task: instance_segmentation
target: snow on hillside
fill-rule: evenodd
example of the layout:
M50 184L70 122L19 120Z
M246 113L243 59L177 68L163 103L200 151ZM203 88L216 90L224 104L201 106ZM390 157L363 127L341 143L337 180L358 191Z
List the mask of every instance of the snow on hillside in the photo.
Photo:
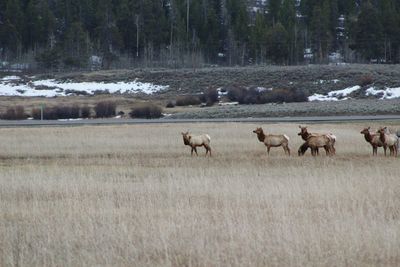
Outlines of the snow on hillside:
M345 100L349 98L345 97L361 88L360 86L354 86L352 87L346 88L342 90L338 90L329 92L327 95L318 94L314 94L314 95L308 97L309 101L332 101Z
M398 88L387 88L384 90L380 90L373 87L366 89L366 95L369 96L371 95L376 96L380 96L381 94L381 98L379 99L390 99L399 98L400 96L400 87Z
M353 86L355 87L350 87L342 90L338 90L329 92L327 95L317 94L308 97L309 102L310 101L334 101L345 100L349 98L347 96L362 88L359 86ZM371 87L366 90L365 93L366 96L376 96L383 100L384 99L389 99L400 98L400 87L398 88L394 88L376 89L375 87Z
M40 96L49 97L70 95L76 92L83 92L87 94L93 94L97 92L122 93L139 93L152 94L166 89L169 87L167 86L156 85L151 83L143 83L136 80L129 82L116 82L112 83L96 82L71 82L73 81L63 82L52 79L32 81L25 82L18 76L7 76L0 79L0 95L7 96L27 96L25 97Z

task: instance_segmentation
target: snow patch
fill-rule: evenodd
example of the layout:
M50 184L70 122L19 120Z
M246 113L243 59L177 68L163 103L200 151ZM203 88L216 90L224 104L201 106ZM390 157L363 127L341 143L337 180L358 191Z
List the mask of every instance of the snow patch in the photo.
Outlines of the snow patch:
M6 76L0 79L2 81L18 80L22 79L18 76Z
M274 89L272 88L258 87L256 87L255 90L260 93L263 92L267 91L271 91Z
M361 88L360 86L352 86L354 87L349 87L341 90L337 90L329 92L327 95L317 94L310 96L308 98L309 101L334 101L345 100L349 98L345 97Z
M86 92L88 94L93 94L97 92L122 93L139 93L152 94L167 89L169 86L164 86L140 82L136 80L129 82L116 82L112 83L96 82L71 82L73 81L62 82L52 79L33 81L26 84L19 84L14 82L21 80L21 78L17 76L5 76L0 81L0 95L13 96L25 96L29 97L34 96L44 96L46 97L63 96L70 94L74 91Z
M400 96L400 87L398 88L386 88L381 90L374 87L371 87L366 90L366 96L370 96L372 95L374 96L381 95L383 96L379 99L390 99L399 98Z

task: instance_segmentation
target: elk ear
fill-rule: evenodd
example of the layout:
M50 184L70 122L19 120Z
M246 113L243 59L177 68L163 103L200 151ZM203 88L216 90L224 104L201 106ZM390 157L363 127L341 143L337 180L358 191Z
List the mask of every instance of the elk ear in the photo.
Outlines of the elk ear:
M371 127L366 128L369 130L370 130Z
M300 124L299 126L300 130L302 128Z

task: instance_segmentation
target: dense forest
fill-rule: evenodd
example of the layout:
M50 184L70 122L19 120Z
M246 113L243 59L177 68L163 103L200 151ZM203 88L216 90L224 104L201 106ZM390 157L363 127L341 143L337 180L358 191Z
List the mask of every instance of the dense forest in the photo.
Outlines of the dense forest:
M399 63L400 59L400 0L268 0L60 0L0 0L0 61L3 67L12 63L26 63L22 66L55 70L74 69L160 66L165 67L198 67L213 64L230 66L256 64L277 64L288 65L310 63L326 63L333 60L356 62Z

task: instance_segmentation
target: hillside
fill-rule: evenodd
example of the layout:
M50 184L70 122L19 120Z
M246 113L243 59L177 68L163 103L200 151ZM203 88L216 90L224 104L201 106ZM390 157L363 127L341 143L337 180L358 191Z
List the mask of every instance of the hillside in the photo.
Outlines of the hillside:
M234 117L265 116L294 116L298 114L316 115L343 114L388 114L399 113L400 91L400 65L317 65L282 67L276 66L233 68L175 69L144 69L38 74L34 75L2 73L0 79L0 109L4 110L7 106L21 104L30 109L35 107L40 103L44 103L49 106L76 103L93 105L100 100L111 99L117 103L118 109L128 113L134 103L148 100L153 101L163 106L170 101L174 102L179 95L200 94L207 88L223 88L228 91L232 88L264 88L270 90L281 89L296 90L305 94L310 101L315 100L334 101L346 99L353 100L328 103L319 101L304 103L288 103L283 106L271 104L263 105L240 105L240 107L219 107L201 108L193 107L168 109L164 111L176 117ZM230 101L223 97L220 101L225 102Z

